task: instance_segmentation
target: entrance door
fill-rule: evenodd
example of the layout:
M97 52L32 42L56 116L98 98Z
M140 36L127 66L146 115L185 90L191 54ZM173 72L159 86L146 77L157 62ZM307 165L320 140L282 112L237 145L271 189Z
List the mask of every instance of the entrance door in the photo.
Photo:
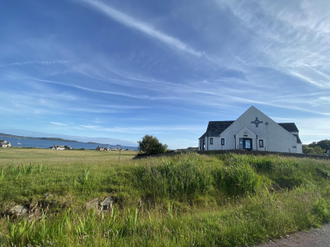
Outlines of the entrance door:
M248 138L241 138L239 139L240 149L245 149L249 151L253 150L252 149L252 139Z
M200 150L203 151L205 150L205 140L200 140Z

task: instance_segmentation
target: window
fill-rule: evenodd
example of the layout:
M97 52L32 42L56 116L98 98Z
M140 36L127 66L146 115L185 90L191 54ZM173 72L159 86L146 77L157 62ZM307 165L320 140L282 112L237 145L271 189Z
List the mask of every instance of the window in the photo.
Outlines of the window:
M263 148L264 147L264 143L263 140L259 140L259 147Z
M213 145L213 138L210 138L210 145Z
M225 145L225 138L221 138L221 145Z
M239 138L239 149L243 149L243 138Z

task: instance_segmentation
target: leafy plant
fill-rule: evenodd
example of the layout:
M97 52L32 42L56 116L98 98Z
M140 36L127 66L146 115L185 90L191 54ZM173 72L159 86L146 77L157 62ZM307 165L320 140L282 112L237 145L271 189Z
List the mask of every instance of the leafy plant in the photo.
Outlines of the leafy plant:
M139 146L138 148L140 152L145 154L150 155L165 153L167 150L167 146L166 144L162 144L157 138L151 135L145 135L140 142L139 140L138 142Z

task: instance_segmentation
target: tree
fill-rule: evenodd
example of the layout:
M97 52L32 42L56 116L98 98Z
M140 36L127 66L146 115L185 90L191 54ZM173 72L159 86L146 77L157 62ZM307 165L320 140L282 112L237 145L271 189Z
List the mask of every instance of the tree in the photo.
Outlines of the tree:
M302 148L303 146L303 153L310 154L325 154L325 150L318 146L303 145Z
M318 142L317 145L323 149L326 150L330 150L330 140L322 140Z
M313 142L308 145L303 145L303 153L312 154L326 154L326 151L329 150L330 150L330 140L322 140L318 142Z
M168 145L160 143L158 139L155 137L151 135L145 135L141 141L138 141L139 146L138 148L140 152L149 155L165 153L167 150Z

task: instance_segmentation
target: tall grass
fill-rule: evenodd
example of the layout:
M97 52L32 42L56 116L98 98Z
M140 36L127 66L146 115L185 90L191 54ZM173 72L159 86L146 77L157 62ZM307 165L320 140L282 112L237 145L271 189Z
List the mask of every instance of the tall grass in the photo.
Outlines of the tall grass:
M218 189L224 188L226 192L230 195L240 195L244 194L248 192L252 193L256 191L256 190L260 184L260 176L253 170L249 164L239 163L234 163L229 166L222 168L224 169L214 171L213 174L215 174L217 179L216 180L216 184Z
M191 198L197 195L204 195L214 190L222 191L232 195L236 195L255 192L260 183L260 178L249 164L241 163L233 163L229 166L224 166L221 161L217 164L209 164L200 156L196 154L182 154L180 158L176 160L165 160L156 165L145 164L136 166L134 171L137 187L147 193L149 192L154 198L159 197L177 198L182 197Z
M0 244L11 246L86 246L244 246L253 244L270 238L279 237L295 231L321 225L330 221L330 182L326 173L330 168L330 162L308 159L284 158L277 156L251 156L231 154L214 156L191 154L182 154L178 156L119 162L115 161L75 162L49 163L43 160L42 165L38 161L16 165L3 165L0 169L0 202L2 206L1 212L4 217L0 218ZM17 204L29 206L37 202L49 206L49 210L44 212L42 219L38 221L28 221L23 218L7 218L6 213L9 208ZM115 205L109 213L98 215L91 211L84 211L84 204L95 197L102 199L110 195L115 199ZM91 155L103 155L96 152ZM45 197L45 193L53 195Z
M46 169L44 165L42 164L36 165L32 163L28 164L24 164L16 166L12 166L8 168L8 173L13 175L17 178L21 176L25 176L25 175L41 173Z
M9 245L24 246L28 244L47 246L47 244L54 246L164 246L240 246L251 245L265 239L282 236L295 231L328 222L329 201L319 199L321 194L312 189L301 189L297 191L287 191L277 196L270 195L265 189L261 194L250 197L237 203L232 203L220 209L210 212L200 211L172 216L168 214L160 214L154 211L144 212L143 209L134 208L123 210L115 208L108 214L96 215L92 210L77 216L70 210L64 212L59 216L48 219L44 218L38 222L12 222L8 219L8 235L3 239Z
M177 160L167 160L158 165L152 165L148 164L144 165L137 165L134 170L135 180L138 188L148 193L148 192L155 197L170 197L170 198L186 196L187 197L191 197L197 194L205 194L211 189L213 179L210 171L210 167L205 165L199 157L196 155L187 156Z

